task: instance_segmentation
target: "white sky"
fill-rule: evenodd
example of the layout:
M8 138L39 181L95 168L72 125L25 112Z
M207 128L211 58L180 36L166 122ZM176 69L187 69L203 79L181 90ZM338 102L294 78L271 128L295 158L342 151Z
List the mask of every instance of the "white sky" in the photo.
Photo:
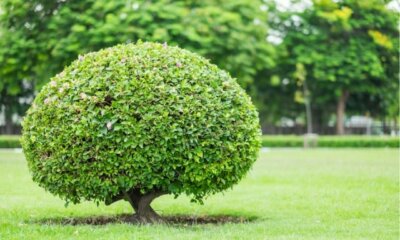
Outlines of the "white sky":
M301 3L293 5L290 0L273 0L278 3L278 6L279 10L286 10L290 9L291 10L300 11L304 9L306 7L310 6L312 1L310 0L305 0L301 1ZM393 0L388 4L388 8L395 10L397 10L399 13L400 11L400 0ZM263 0L266 2L269 0Z

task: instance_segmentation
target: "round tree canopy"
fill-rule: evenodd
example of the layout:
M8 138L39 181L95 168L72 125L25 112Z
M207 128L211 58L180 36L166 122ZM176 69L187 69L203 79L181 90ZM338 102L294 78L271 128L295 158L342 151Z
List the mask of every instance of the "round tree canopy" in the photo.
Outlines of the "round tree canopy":
M77 203L83 200L103 201L108 202L124 193L134 190L143 193L158 191L178 195L184 192L195 201L201 201L203 197L229 188L243 177L256 159L260 144L260 129L257 111L244 91L229 74L221 70L204 58L185 50L163 44L140 42L136 44L120 45L82 56L49 81L36 97L23 122L22 144L33 179L50 192L59 196L69 202Z

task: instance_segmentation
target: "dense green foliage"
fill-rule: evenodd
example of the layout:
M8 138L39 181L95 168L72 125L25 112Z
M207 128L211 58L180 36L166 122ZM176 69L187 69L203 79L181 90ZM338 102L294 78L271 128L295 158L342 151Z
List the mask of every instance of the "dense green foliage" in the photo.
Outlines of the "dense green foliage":
M62 70L64 66L69 65L78 55L123 43L135 42L141 40L161 43L166 42L200 54L231 74L244 88L250 88L255 76L260 70L273 65L271 45L264 41L267 35L266 14L260 10L261 0L238 0L232 1L210 0L203 1L169 0L154 1L98 0L47 1L39 0L1 0L0 5L3 14L0 14L0 92L8 101L0 99L0 104L8 107L10 112L17 112L10 107L18 104L18 97L31 95L33 90L38 90L54 75Z
M87 54L80 57L48 83L36 97L23 122L22 145L34 180L42 187L68 201L76 203L82 200L106 201L131 189L138 189L142 192L161 191L177 195L184 193L192 196L193 200L200 201L204 196L225 190L240 180L255 161L260 145L259 138L260 132L258 114L249 97L234 79L204 58L180 48L154 43L138 43L118 46Z
M282 43L277 45L279 56L276 68L268 74L272 77L265 82L255 82L263 92L264 108L261 112L268 112L271 108L275 112L274 116L284 116L296 118L300 112L304 112L302 104L305 102L304 83L311 93L311 102L315 125L327 124L332 115L337 114L336 120L342 124L344 111L354 114L365 115L376 117L398 117L398 98L398 37L399 33L397 24L398 13L386 7L387 1L379 0L313 0L311 6L301 11L294 7L289 10L280 11L271 7L271 26L282 38Z
M302 125L311 119L315 131L321 133L326 126L337 122L339 133L343 133L344 122L352 115L368 116L383 122L385 126L398 124L399 109L398 98L398 42L397 12L387 7L388 0L289 0L292 4L286 10L275 6L282 1L240 0L225 1L221 0L194 1L190 0L131 1L81 0L55 1L33 0L1 0L0 5L0 110L5 113L6 133L13 133L11 125L13 114L23 116L33 97L49 79L81 54L120 44L138 41L165 42L172 46L178 46L200 54L231 74L252 98L260 113L261 124L265 126L279 125L282 118L288 118ZM310 117L306 117L304 104L310 102L309 109ZM266 39L276 39L270 43Z
M384 147L391 148L400 148L400 140L398 137L370 136L318 136L316 141L318 147L338 148L342 147L349 148L369 148L367 147L376 148ZM304 136L286 135L274 135L270 136L266 135L262 137L262 147L304 147Z

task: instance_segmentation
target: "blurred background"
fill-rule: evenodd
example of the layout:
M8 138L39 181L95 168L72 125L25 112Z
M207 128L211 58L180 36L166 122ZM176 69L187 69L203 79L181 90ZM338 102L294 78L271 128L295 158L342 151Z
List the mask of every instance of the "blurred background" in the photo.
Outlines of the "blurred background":
M204 56L233 76L248 93L258 107L263 134L276 134L302 135L308 133L323 135L388 135L395 136L399 134L399 33L398 16L400 7L398 1L376 0L305 0L292 1L254 0L234 0L230 1L216 0L161 0L155 1L143 0L0 0L0 134L21 134L20 122L36 94L49 79L82 54L118 44L134 42L139 40L166 43L190 50Z

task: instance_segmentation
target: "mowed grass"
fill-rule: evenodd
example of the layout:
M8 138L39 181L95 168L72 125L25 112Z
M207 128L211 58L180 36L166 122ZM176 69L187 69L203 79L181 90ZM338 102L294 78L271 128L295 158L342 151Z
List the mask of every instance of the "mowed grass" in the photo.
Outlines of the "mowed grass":
M141 226L119 223L96 226L92 225L75 225L47 224L41 223L45 219L56 219L101 216L110 216L131 212L130 206L125 202L120 202L110 206L96 205L88 202L64 208L64 202L46 192L32 182L22 153L4 150L0 151L0 239L161 239L399 239L399 151L394 149L319 149L313 150L291 149L273 149L262 153L251 171L242 182L229 191L208 198L204 205L192 204L186 196L175 199L169 196L161 197L153 203L154 208L163 215L183 215L214 216L225 215L247 217L255 220L245 223L186 225L149 225Z

